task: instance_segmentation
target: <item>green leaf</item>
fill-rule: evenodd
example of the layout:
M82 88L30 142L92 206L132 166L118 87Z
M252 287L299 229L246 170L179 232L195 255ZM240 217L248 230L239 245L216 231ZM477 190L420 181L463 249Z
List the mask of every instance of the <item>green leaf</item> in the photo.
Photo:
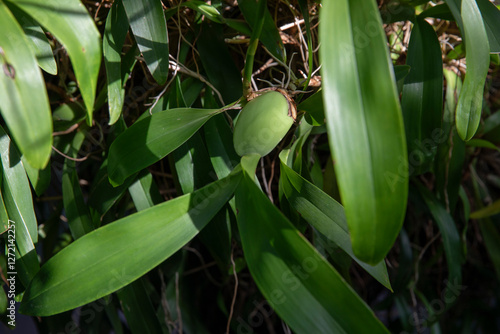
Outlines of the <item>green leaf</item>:
M498 200L485 207L471 213L470 216L471 219L478 219L487 218L500 213L500 200Z
M152 207L156 204L160 203L162 199L159 192L156 184L153 179L152 175L148 172L143 172L129 187L129 192L131 196L137 211L141 211Z
M419 183L417 183L417 187L420 194L426 204L436 223L441 233L447 262L449 281L452 284L461 284L462 278L461 270L462 256L462 249L460 237L453 218L447 210L446 210L429 190Z
M117 292L125 316L130 327L133 332L142 333L157 333L160 331L158 318L155 316L155 312L147 290L144 284L144 277L126 286ZM161 202L161 198L152 176L149 172L145 172L129 187L129 191L135 206L138 211L145 210L152 207L156 204Z
M36 21L18 8L7 3L7 5L21 26L26 35L32 43L28 43L32 48L32 50L36 57L39 66L45 71L50 74L55 75L57 74L57 67L51 46L43 30L36 22Z
M271 54L282 62L286 62L286 56L285 49L282 42L280 34L274 22L270 12L266 9L264 13L264 22L261 33L259 38L263 45L268 49ZM258 5L257 0L238 0L238 5L245 19L253 30L255 29L258 21Z
M70 0L62 2L58 0L48 0L41 3L37 0L20 0L16 1L8 0L14 5L18 7L24 11L44 27L60 41L64 46L69 55L87 111L87 123L92 125L92 115L97 84L97 80L102 56L101 51L101 46L100 35L92 19L83 4L78 0Z
M354 260L384 286L392 290L384 260L374 266L369 265L357 259L353 253L349 235L345 216L344 209L339 203L291 169L281 160L281 177L283 181L283 188L286 196L290 204L300 213L302 218L309 222L312 226L342 249Z
M165 83L167 79L169 71L169 53L167 27L161 1L159 0L122 0L132 32L146 64L154 79L161 85Z
M203 23L200 27L201 31L200 36L196 43L204 69L211 84L220 92L225 103L232 102L241 97L242 93L242 85L241 74L235 64L226 44L223 39L224 33L222 25L216 24Z
M66 157L63 168L62 182L62 190L64 207L69 226L72 236L75 240L92 231L94 228L87 205L84 200L82 190L81 191L78 175L76 169L76 162ZM85 138L84 132L78 131L75 135L72 141L65 152L66 155L72 158L76 158L78 152Z
M171 109L156 113L135 123L116 138L109 150L109 158L108 170L110 182L115 186L121 184L129 176L147 167L163 158L178 147L187 140L210 118L221 111L216 109L202 109L181 108L177 109Z
M29 163L35 168L42 168L46 166L50 157L52 141L52 128L49 104L42 75L36 61L34 53L30 47L31 43L7 7L4 2L0 2L0 19L2 31L0 35L0 76L0 111L18 147Z
M490 53L500 53L500 10L493 3L488 0L476 0L477 5L481 13L484 24L485 29L487 33L490 49Z
M240 180L241 172L236 172L226 178L212 183L193 193L182 196L121 219L95 230L77 240L59 252L46 263L35 277L25 293L20 308L20 312L31 315L46 316L72 309L90 302L117 290L137 279L172 255L194 237L212 218L231 197Z
M203 1L194 0L190 0L181 4L181 5L192 9L203 15L210 20L216 23L225 23L225 19L215 7L206 3Z
M443 3L432 7L430 7L417 16L419 17L417 18L428 18L426 17L438 18L443 20L454 21L455 19L449 7L446 3Z
M125 94L125 83L122 79L122 68L121 53L128 30L128 23L124 8L120 1L115 1L107 17L103 40L103 52L107 78L109 113L110 117L109 124L113 124L117 121L121 114L124 102Z
M471 139L471 140L467 142L467 146L475 147L488 148L494 150L496 150L500 152L500 148L494 144L486 140L482 139Z
M151 334L161 333L161 330L159 322L149 296L142 279L136 280L138 281L133 282L122 289L117 291L117 295L120 300L120 302L122 309L132 333L153 333Z
M402 93L402 100L401 104L405 123L405 130L408 147L409 161L413 168L413 174L417 175L427 171L436 153L437 147L440 142L436 141L436 137L442 137L441 120L443 100L442 96L443 86L443 67L440 43L432 26L423 19L417 18L413 27L409 44L406 63L411 69L405 80Z
M252 170L246 170L236 192L237 220L246 261L253 278L269 304L288 325L296 333L389 333L369 308L339 274L314 248L267 198L253 181Z
M29 234L34 243L38 241L37 222L35 217L31 191L27 177L19 154L14 144L4 130L0 126L0 151L3 173L2 189L5 189L4 198L11 219L26 226Z
M56 109L54 111L52 115L54 126L54 131L59 132L59 131L63 132L67 130L72 126L84 120L86 116L85 114L85 110L80 103L76 102L71 102L62 104Z
M325 123L325 116L323 100L323 92L324 91L320 90L302 102L298 106L298 110L302 112L302 110L306 112L305 116L307 121L311 124L317 126L321 125Z
M227 176L238 162L239 158L234 149L231 129L225 118L225 114L219 114L210 119L204 126L204 130L205 140L212 165L213 165L215 172L219 178Z
M339 188L346 215L354 253L360 260L370 264L375 264L381 261L391 248L400 230L406 210L408 187L407 157L403 122L393 75L393 71L386 44L386 38L375 1L365 1L362 5L354 1L341 0L324 2L321 14L320 37L321 44L320 53L322 61L323 93L330 146L333 152Z
M490 60L489 53L490 50L486 33L481 14L476 4L475 0L463 0L461 10L464 27L464 36L467 55L466 57L467 67L467 71L462 89L460 94L456 112L456 125L458 133L464 141L470 140L476 132L480 122L484 88Z
M137 173L133 174L124 180L120 186L114 187L110 184L108 174L108 165L109 159L105 159L94 178L92 185L88 203L92 219L96 225L100 225L103 217L122 197L130 186L137 178Z
M0 126L0 153L2 168L2 173L1 191L8 217L15 224L16 244L16 258L18 262L16 265L16 270L23 285L27 285L38 270L39 264L34 244L38 239L38 225L35 217L30 186L21 161L21 158L15 146L3 129Z
M500 232L491 219L485 219L479 223L480 230L488 253L490 257L492 262L498 279L500 279Z
M45 168L41 169L36 169L31 166L26 160L25 156L22 156L22 163L25 170L29 178L31 184L37 196L40 196L46 191L50 184L51 178L51 167L50 160Z

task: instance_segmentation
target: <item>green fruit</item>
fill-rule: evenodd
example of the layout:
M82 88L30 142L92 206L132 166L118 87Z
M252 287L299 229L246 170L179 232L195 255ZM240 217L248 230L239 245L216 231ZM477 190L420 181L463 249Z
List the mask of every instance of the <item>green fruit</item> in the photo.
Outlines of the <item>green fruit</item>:
M288 108L292 108L286 97L278 91L269 91L253 99L241 110L236 123L233 136L235 149L238 155L243 156L249 154L257 154L264 156L270 153L284 137L291 127L294 121Z

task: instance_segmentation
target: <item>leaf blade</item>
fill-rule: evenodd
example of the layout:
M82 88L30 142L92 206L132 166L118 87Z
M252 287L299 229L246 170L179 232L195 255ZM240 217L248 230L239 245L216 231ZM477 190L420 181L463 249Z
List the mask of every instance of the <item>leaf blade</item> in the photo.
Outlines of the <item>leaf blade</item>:
M408 176L403 165L407 159L403 123L384 34L376 5L370 1L363 2L342 0L323 4L320 32L321 44L320 55L323 60L324 100L330 147L335 157L339 188L345 210L354 252L359 259L370 264L375 264L382 260L392 246L401 227L405 213L408 188ZM368 33L366 27L372 29Z
M178 147L187 140L210 118L221 111L217 109L202 109L180 108L158 112L135 123L116 138L110 147L108 159L109 159L108 170L110 182L115 185L121 184L129 176L158 161Z
M0 44L1 48L0 63L3 69L0 73L0 111L19 149L33 167L42 168L46 166L50 157L52 141L52 126L49 102L45 89L43 78L36 62L35 56L29 46L31 42L27 40L23 31L7 7L4 2L0 2L0 21L2 25L3 32L0 36Z
M79 86L87 111L87 120L88 124L92 124L92 116L97 85L97 79L99 71L101 59L101 46L100 35L92 19L83 4L78 0L72 0L63 2L56 0L48 0L41 3L37 0L21 0L19 1L10 1L13 5L17 6L28 14L54 35L65 47L70 57Z
M193 193L182 196L124 218L95 230L77 240L50 259L41 269L28 288L22 301L20 311L26 314L45 316L62 312L85 304L110 293L130 283L166 259L196 235L231 197L240 179L240 173L237 172L226 178L215 182ZM109 270L109 268L120 268L120 270ZM142 252L147 248L149 252Z
M140 50L143 55L146 64L154 79L160 84L164 84L167 79L169 71L169 61L168 56L169 54L167 28L165 17L163 11L161 0L123 0L122 2L126 12L130 26Z

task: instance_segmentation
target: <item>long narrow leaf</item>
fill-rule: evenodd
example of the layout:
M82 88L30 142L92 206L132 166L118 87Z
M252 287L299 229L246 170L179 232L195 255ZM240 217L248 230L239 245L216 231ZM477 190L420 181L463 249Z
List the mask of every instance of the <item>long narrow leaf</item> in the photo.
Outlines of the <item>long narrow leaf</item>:
M442 237L447 262L449 279L451 284L461 284L462 276L461 272L462 252L460 237L454 221L452 217L429 190L420 184L416 184L421 195L440 230Z
M28 288L21 304L20 311L26 314L46 316L72 309L90 302L117 290L137 279L166 259L193 238L212 218L230 198L239 182L241 174L237 172L224 179L215 182L193 193L179 197L104 226L78 239L49 260L41 269ZM114 270L109 268L120 268Z
M471 139L476 132L479 125L482 109L483 95L485 82L489 66L489 48L488 40L482 17L475 0L462 0L461 10L464 27L464 33L466 52L467 71L462 89L460 94L456 112L456 125L458 133L463 140L467 141Z
M17 6L27 13L49 31L63 44L67 51L71 60L79 86L87 111L87 123L92 125L92 115L97 84L97 78L99 71L101 59L101 46L100 35L92 19L83 4L78 0L69 0L62 2L58 0L48 0L41 2L38 0L19 0L15 1L9 0L13 5Z
M407 156L403 123L392 69L387 48L385 35L375 2L355 0L324 1L321 15L320 38L322 46L320 50L323 65L322 70L324 85L323 95L330 146L335 158L335 168L342 200L345 210L354 253L359 259L367 263L375 264L381 261L392 246L401 228L406 209L408 187Z
M1 191L9 219L15 224L16 244L16 258L18 261L16 269L22 284L26 286L39 269L39 263L34 245L37 241L38 235L38 228L33 206L31 190L18 152L13 143L0 126L0 152L2 171Z
M123 5L125 9L131 29L148 68L155 80L160 84L164 84L167 80L169 68L169 54L167 28L165 17L163 11L161 0L123 0Z
M369 265L356 258L353 253L347 226L344 209L340 204L321 190L306 180L281 161L281 175L283 182L285 195L290 203L301 215L306 220L315 228L348 254L354 260L384 286L392 290L385 264L383 261L374 266Z
M488 38L491 53L500 53L500 11L493 3L488 0L476 0L477 5L481 13Z
M284 47L278 30L270 12L266 9L264 13L264 23L261 34L259 39L274 57L284 62L286 61L286 56ZM238 5L246 20L252 29L255 29L258 21L258 4L257 0L239 0Z
M52 141L52 126L50 108L42 76L30 44L22 29L3 1L0 1L0 26L2 30L0 37L0 80L0 111L18 147L29 163L35 168L42 168L46 166L50 157Z
M420 174L428 170L435 155L437 146L441 142L435 140L439 131L441 126L443 78L443 67L440 43L432 26L423 19L417 18L413 27L409 44L406 65L410 66L411 70L405 80L402 95L402 109L404 117L409 156L413 174Z
M253 278L270 305L276 312L292 329L296 333L389 333L369 308L336 271L292 225L258 188L252 177L245 172L243 178L236 192L237 220L246 261Z
M128 30L128 21L123 6L120 1L115 1L107 17L103 40L103 52L107 78L109 112L110 116L109 125L114 124L118 119L121 113L124 102L125 93L124 84L122 80L122 71L121 52Z
M51 46L42 28L28 15L16 7L11 5L9 8L21 26L27 36L31 42L30 45L37 59L38 65L45 71L50 74L55 75L57 74L57 67Z
M116 138L109 150L109 158L108 170L110 182L115 186L121 184L129 176L147 167L161 159L178 147L187 140L210 118L221 111L216 109L199 109L182 108L176 109L166 110L145 118L135 123Z

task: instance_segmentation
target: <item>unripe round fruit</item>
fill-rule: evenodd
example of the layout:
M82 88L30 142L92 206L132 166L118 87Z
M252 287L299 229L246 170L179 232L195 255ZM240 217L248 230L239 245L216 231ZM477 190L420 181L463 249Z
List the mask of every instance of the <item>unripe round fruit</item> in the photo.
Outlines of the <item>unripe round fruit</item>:
M278 91L269 91L251 100L241 111L235 125L233 137L234 146L237 154L241 156L254 153L264 156L270 153L284 137L291 127L294 121L289 110L291 107L286 97Z

